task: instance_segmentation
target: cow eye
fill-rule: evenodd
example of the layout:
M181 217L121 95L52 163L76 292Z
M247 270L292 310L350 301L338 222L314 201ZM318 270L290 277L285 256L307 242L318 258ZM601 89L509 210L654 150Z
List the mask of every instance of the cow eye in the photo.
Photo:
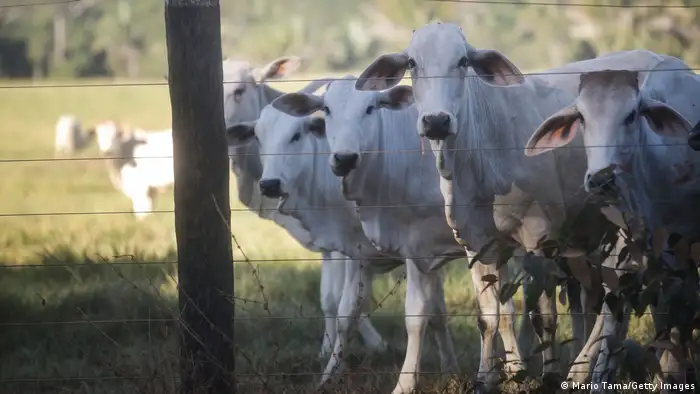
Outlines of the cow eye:
M366 110L366 114L368 115L372 114L373 110L374 112L375 107L373 106L368 106Z
M330 109L326 106L323 107L323 112L328 116L330 116Z
M293 143L299 141L301 137L301 134L302 133L298 132L294 134L290 140L290 143Z
M634 121L636 117L636 110L633 110L625 119L624 121L627 126L631 125Z
M409 58L408 61L408 69L412 69L416 67L416 63L414 59L413 58Z
M464 68L467 67L468 63L468 58L465 56L464 56L459 60L458 65L458 67Z

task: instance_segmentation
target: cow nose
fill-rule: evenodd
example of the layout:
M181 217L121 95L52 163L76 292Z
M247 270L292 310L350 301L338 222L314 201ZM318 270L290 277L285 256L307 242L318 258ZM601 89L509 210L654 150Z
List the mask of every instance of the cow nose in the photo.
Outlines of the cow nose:
M336 153L333 155L334 161L332 168L333 173L337 176L345 176L355 169L356 167L359 155L355 153Z
M278 198L282 196L281 181L278 179L263 179L259 181L259 189L262 195L269 198Z
M598 195L615 196L615 174L611 171L603 171L593 174L588 174L586 181L586 188L590 193Z
M688 143L691 148L695 151L700 151L700 122L692 129L688 138Z
M449 134L450 121L450 116L444 113L441 113L433 115L426 115L422 117L422 135L431 140L444 140Z

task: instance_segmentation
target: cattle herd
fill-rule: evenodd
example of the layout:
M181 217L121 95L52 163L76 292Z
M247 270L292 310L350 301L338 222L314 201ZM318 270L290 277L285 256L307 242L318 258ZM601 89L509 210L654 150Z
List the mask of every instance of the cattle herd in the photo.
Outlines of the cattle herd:
M689 243L700 241L700 210L695 211L700 192L700 78L681 59L644 50L619 51L526 76L499 51L473 48L458 25L436 21L417 28L404 52L381 55L358 76L313 81L297 92L283 93L264 82L286 76L299 67L298 57L282 57L259 69L245 61L223 61L225 121L231 168L236 177L239 201L263 218L274 221L305 247L322 254L321 303L326 323L321 355L329 359L320 383L321 387L342 372L349 334L356 329L370 349L383 349L387 345L363 311L370 297L372 276L405 264L407 276L405 308L408 339L405 360L393 393L407 393L416 388L425 329L429 324L434 331L444 374L460 373L447 322L441 266L453 260L468 257L478 306L481 353L476 379L479 389L491 390L501 381L501 370L513 377L529 369L535 347L539 347L542 376L561 376L575 382L612 382L619 363L613 344L625 339L632 308L628 304L618 310L610 299L629 301L621 292L630 274L658 262L679 274L675 280L698 293L697 254L678 253L678 237ZM74 118L65 117L57 125L57 151L82 149L96 135L101 152L110 157L108 167L113 184L133 201L134 212L141 218L151 210L155 192L173 183L172 161L144 159L172 156L172 130L149 133L106 122L84 132ZM672 384L686 384L686 365L693 359L688 342L697 327L671 319L662 294L670 285L644 280L641 287L658 289L651 308L657 335L658 380ZM581 312L572 316L577 357L567 372L557 358L555 289L565 282L571 310ZM516 336L513 300L503 295L515 276L522 279L523 292L535 294ZM505 348L505 362L499 361L495 350L499 335ZM411 86L398 85L408 71Z

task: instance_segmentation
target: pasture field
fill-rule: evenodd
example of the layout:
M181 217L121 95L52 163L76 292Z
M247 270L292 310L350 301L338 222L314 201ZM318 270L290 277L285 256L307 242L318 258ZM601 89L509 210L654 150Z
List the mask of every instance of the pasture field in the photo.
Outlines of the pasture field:
M109 118L150 130L170 128L168 86L154 86L0 89L0 264L18 266L0 268L0 393L174 393L177 382L177 329L172 317L177 305L177 277L172 192L162 195L156 202L156 213L139 223L130 214L130 201L111 186L102 160L25 161L29 159L47 159L53 156L54 124L60 114L73 113L87 125ZM231 198L234 243L237 371L241 393L270 392L311 392L326 360L318 361L323 325L319 303L320 257L303 249L274 224L260 219L238 203L232 175ZM403 316L405 285L396 281L402 275L387 275L374 281L373 323L391 346L385 354L371 355L359 343L351 348L349 374L341 387L357 393L391 392L403 360L406 337ZM450 314L469 314L477 311L466 262L457 260L446 269L445 293ZM479 357L479 335L474 316L451 316L450 325L463 374L473 376ZM634 339L648 340L653 331L650 318L633 319L630 332ZM432 336L428 330L424 372L439 372L439 364ZM561 316L557 338L563 342L571 337L570 318ZM428 392L435 392L442 383L432 376L423 377L420 385ZM298 89L299 83L273 83L284 91ZM98 157L95 144L77 157ZM242 260L242 251L251 262ZM564 350L563 360L571 360Z

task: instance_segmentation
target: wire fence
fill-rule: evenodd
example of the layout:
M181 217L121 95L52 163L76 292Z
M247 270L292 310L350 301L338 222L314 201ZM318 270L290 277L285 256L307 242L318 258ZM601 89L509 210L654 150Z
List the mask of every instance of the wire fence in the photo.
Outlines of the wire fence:
M298 273L299 278L293 278L294 273L286 272L281 275L291 275L281 280L276 280L276 287L264 284L260 263L289 263L294 264L307 262L340 263L348 263L348 258L323 257L295 258L249 258L244 245L236 239L236 235L245 231L234 227L231 232L233 239L233 248L242 255L242 262L248 265L251 275L245 278L247 288L244 295L237 293L232 296L231 301L238 314L234 318L245 340L230 339L237 353L248 365L243 368L244 372L236 372L235 376L240 379L251 378L244 383L249 387L259 384L262 392L279 392L280 382L284 384L297 384L305 389L314 385L317 379L326 376L328 372L310 371L318 367L317 363L308 361L309 355L317 350L315 341L311 352L307 346L288 345L290 342L313 341L321 338L311 338L319 332L319 328L311 324L333 319L338 326L342 320L358 319L357 314L351 315L338 314L341 308L341 299L346 291L343 287L343 283L334 283L329 286L340 286L340 289L324 289L321 283L323 296L330 292L339 298L331 309L335 308L335 312L326 314L315 311L310 312L301 310L304 304L284 314L277 313L282 310L293 308L295 294L284 294L284 290L278 287L294 287L294 282L301 282L311 279L317 287L313 290L318 292L318 275L305 276ZM177 289L178 282L172 273L159 274L162 278L155 280L149 277L138 281L126 273L122 267L140 267L166 265L177 265L177 260L173 259L156 260L140 259L133 255L119 254L109 257L97 255L82 262L65 262L59 260L37 264L0 264L0 279L4 275L12 275L24 271L37 271L55 268L70 270L80 286L84 286L84 281L80 279L80 274L72 272L74 268L89 267L109 268L136 292L150 296L147 310L149 316L131 316L127 318L97 318L99 306L95 306L91 312L84 311L80 306L69 312L54 313L51 319L45 319L42 313L37 314L35 320L17 321L0 320L0 330L25 330L19 336L19 347L25 347L22 351L32 353L33 340L39 340L30 331L37 328L48 327L61 339L70 338L61 334L60 329L72 330L85 325L121 351L127 346L118 336L118 331L128 331L125 325L148 325L146 349L151 351L156 347L167 348L165 335L154 345L152 326L174 324L178 323L182 327L177 308L173 304L172 290L169 294L161 289L164 278L169 278ZM478 341L479 334L475 327L478 323L454 323L455 318L468 318L483 324L483 319L493 316L503 316L503 313L469 312L463 309L474 309L475 300L480 294L464 294L463 288L461 298L455 298L450 301L464 303L458 312L439 311L428 313L410 313L408 300L405 313L399 314L391 312L376 313L396 295L401 286L411 286L414 290L423 284L412 282L417 279L408 273L394 281L386 284L385 294L378 300L374 300L374 309L369 311L363 318L380 321L385 319L394 321L378 327L394 330L403 330L402 322L396 320L427 317L431 318L452 319L454 327L464 329L466 333L452 335L457 338L456 343L465 347L459 354L460 362L469 364L469 368L474 369L478 363L478 347L468 346ZM140 392L154 392L151 386L144 386L141 382L154 383L154 376L149 374L127 373L120 370L118 366L110 365L103 368L91 368L101 373L89 376L8 376L6 372L0 374L0 387L39 385L66 383L92 383L101 384L111 381L127 381L139 388ZM402 374L418 375L436 378L446 374L444 371L416 370L395 366L405 358L400 356L390 362L395 368L387 370L380 370L377 364L382 362L367 356L342 374L349 379L350 387L374 391L381 387L393 386L397 377ZM606 4L486 1L454 0L425 0L434 2L481 3L510 5L626 8L700 8L700 4L663 5L641 4ZM45 89L99 87L166 86L167 82L147 83L75 84L55 84L3 85L0 89ZM141 211L135 210L128 211L42 212L30 212L0 213L0 218L55 216L102 215L132 215ZM31 158L0 158L0 165L7 165L15 163L48 163L126 159L131 157L103 157ZM536 313L539 319L553 316L578 317L615 317L619 314L615 312L598 312L568 310L555 313L540 311ZM445 204L371 204L362 206L363 209L393 209L444 208ZM285 214L297 211L314 211L347 210L348 206L310 206L301 208L288 208ZM524 150L524 147L484 148L455 148L449 150L457 152L516 150ZM77 2L81 0L57 1L49 2L6 4L0 1L0 8ZM414 149L362 151L361 154L396 153L424 153L424 149ZM435 259L435 255L424 256L419 254L411 255L394 253L392 257L419 261ZM296 153L256 153L261 157L273 155L330 155L332 152L300 152ZM454 204L453 207L511 206L518 204L504 203L473 204ZM539 76L571 74L581 74L580 72L524 73L528 76ZM376 378L383 383L372 382L368 385L351 381L355 376L363 379ZM573 341L583 346L581 338L568 338L556 344L563 348ZM404 351L407 345L403 339L398 339L394 335L392 345L401 348L398 352ZM564 205L572 203L568 201L544 202L533 202L532 205ZM327 349L323 365L329 358L340 357L345 348L341 347L340 353L334 353ZM634 268L616 267L609 269L618 275L623 272L634 272ZM279 211L279 207L261 207L254 210L260 213ZM387 259L387 255L378 257L368 256L362 260L368 263ZM313 82L313 79L286 79L277 81L281 83L300 82ZM47 300L39 294L43 289L37 290L43 309L51 305L51 299ZM689 69L656 70L640 68L639 72L684 71ZM511 315L525 318L529 314L521 310L514 310ZM175 210L151 210L146 213L173 214ZM233 212L248 212L253 210L249 207L229 209ZM147 157L143 156L138 159L168 159L172 160L172 156ZM458 287L467 285L469 281L453 284L451 290L458 291ZM120 364L122 354L110 354L115 357L114 364ZM547 351L547 346L540 345L533 354ZM301 357L283 353L285 348L291 348L288 353L301 352ZM676 201L654 201L655 204L676 204ZM646 318L651 312L636 313L638 318ZM567 353L572 362L565 364L570 367L576 364L571 353ZM611 258L623 258L622 253L610 253ZM352 337L370 335L365 333L353 331ZM685 146L685 144L658 144L653 146ZM489 283L482 292L486 290L493 282L484 275L483 280ZM442 76L419 76L418 78L449 78ZM445 336L438 340L439 347L445 345ZM372 287L362 280L357 283L361 288L365 286ZM435 324L438 338L442 322ZM282 299L271 300L270 291ZM295 330L290 323L299 323L302 327ZM223 81L229 84L243 83L247 81ZM111 325L120 326L116 330L102 327ZM159 317L150 316L153 309L158 311ZM243 153L231 157L241 157L254 154ZM432 365L436 370L440 363L433 360ZM17 309L11 309L6 318L12 319L12 312ZM55 314L67 316L64 320L56 318ZM441 358L447 350L440 348L439 351ZM157 362L150 367L156 370L160 367ZM258 336L266 337L261 341L252 340ZM277 301L283 301L280 307L273 305ZM574 147L559 147L559 149L577 149ZM657 316L669 313L656 311ZM81 299L81 305L91 304ZM103 374L104 370L112 371L112 374ZM452 279L448 275L445 284ZM564 298L560 296L560 302L565 303ZM86 331L80 331L80 335L86 335ZM76 318L76 309L81 318ZM27 334L27 339L23 339L22 334ZM31 354L20 362L31 358ZM312 286L300 287L307 290ZM324 328L323 335L329 336ZM265 329L270 330L269 334L264 333ZM432 275L422 272L425 277ZM505 285L515 285L508 281ZM261 344L267 340L271 344ZM613 147L603 145L594 147ZM503 292L503 287L499 287L499 291ZM19 297L10 301L19 301ZM53 332L44 330L45 334ZM409 344L412 339L409 333ZM261 329L258 324L265 325ZM458 256L464 259L468 256ZM120 305L119 301L112 302ZM421 302L433 302L427 300ZM144 368L140 366L134 369Z

